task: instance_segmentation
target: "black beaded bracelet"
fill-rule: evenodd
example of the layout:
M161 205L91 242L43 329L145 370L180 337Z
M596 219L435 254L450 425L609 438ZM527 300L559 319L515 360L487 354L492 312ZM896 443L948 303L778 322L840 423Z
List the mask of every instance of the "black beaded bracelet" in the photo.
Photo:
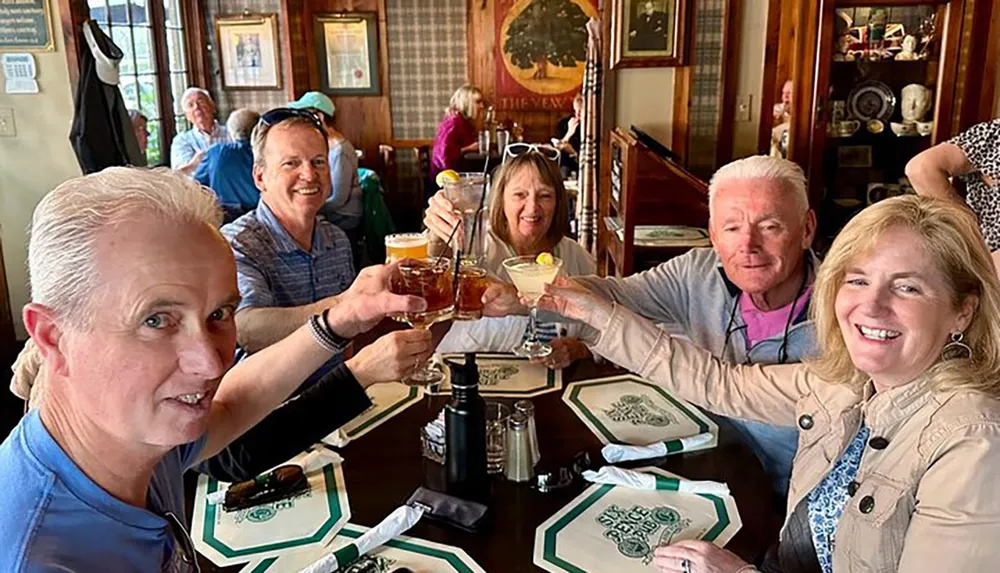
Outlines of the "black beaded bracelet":
M337 353L341 351L350 343L350 339L346 339L334 333L328 324L327 318L328 308L320 315L313 315L308 322L310 331L316 341L324 348L332 353Z

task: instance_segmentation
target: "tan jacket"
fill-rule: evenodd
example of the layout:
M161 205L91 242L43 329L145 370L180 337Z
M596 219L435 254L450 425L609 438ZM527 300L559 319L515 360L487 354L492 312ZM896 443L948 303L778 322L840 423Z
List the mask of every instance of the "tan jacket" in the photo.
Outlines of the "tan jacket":
M719 414L799 427L799 449L793 465L788 503L789 513L822 481L856 434L863 416L871 432L856 478L857 488L848 501L836 530L833 563L835 573L889 573L1000 572L1000 401L971 391L932 393L924 379L874 396L871 386L861 394L846 386L826 383L805 365L747 366L725 364L712 357L710 353L671 336L617 304L593 350L611 360L670 389L672 393Z

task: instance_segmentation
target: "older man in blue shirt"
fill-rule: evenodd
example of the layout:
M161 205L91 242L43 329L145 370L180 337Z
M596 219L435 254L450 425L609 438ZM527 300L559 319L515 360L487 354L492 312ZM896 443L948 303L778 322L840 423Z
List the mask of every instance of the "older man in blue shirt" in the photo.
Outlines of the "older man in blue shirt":
M187 120L192 124L192 128L179 134L174 138L171 146L170 167L190 176L200 163L206 150L213 144L230 141L227 129L215 119L216 106L207 90L196 87L189 87L181 96L181 105Z
M256 207L260 198L260 194L253 179L253 154L250 140L253 130L259 119L259 113L249 109L238 109L230 114L226 126L232 141L214 144L206 152L203 159L194 172L194 179L214 192L224 213L224 221L228 223Z

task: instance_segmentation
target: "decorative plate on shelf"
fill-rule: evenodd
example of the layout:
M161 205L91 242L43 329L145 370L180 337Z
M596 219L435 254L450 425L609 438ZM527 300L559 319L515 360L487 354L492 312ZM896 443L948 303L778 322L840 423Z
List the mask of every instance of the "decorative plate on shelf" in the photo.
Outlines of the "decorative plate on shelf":
M881 82L872 80L857 85L850 93L847 101L848 111L850 115L864 122L876 119L886 122L892 117L896 104L896 98L890 87Z

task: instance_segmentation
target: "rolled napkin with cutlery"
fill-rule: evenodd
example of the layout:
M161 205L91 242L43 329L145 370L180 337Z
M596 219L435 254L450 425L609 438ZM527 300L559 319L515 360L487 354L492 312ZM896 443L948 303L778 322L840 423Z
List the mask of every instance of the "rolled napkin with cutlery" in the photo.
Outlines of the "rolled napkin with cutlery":
M343 459L335 452L324 448L319 448L306 455L299 464L289 464L278 467L247 481L233 484L228 488L207 495L207 504L213 505L225 502L227 507L244 507L247 503L240 503L238 499L242 499L251 504L263 494L266 498L256 503L279 500L283 494L293 495L307 486L305 479L309 474L327 465L343 463ZM271 495L266 494L273 491Z
M421 508L405 505L399 507L380 523L366 532L351 543L327 555L300 571L300 573L334 573L345 569L364 555L375 549L408 530L419 521L425 511Z
M663 476L618 468L613 466L604 466L597 471L587 470L582 475L585 480L600 484L617 485L637 489L675 491L683 493L721 495L729 495L730 491L726 484L712 481L693 481Z
M607 444L602 450L602 455L608 463L646 459L665 456L670 454L688 451L706 444L712 441L713 433L702 433L692 436L663 442L659 442L644 446L638 446L618 444Z

